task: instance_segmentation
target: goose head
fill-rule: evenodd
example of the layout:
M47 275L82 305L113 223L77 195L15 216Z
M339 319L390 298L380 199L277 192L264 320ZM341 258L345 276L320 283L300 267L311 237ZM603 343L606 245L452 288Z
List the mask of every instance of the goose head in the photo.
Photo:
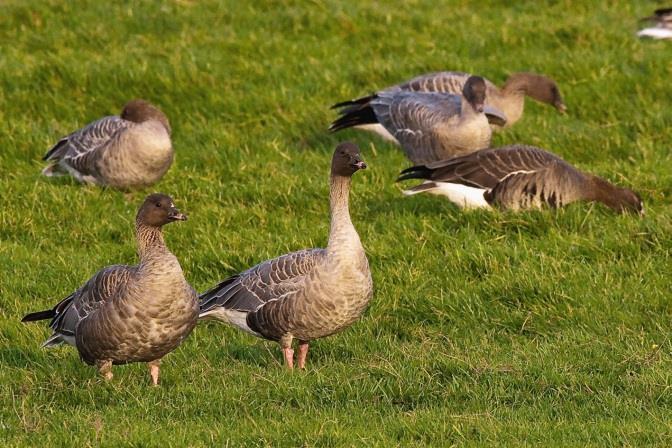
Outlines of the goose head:
M562 114L566 113L567 108L563 100L556 82L552 79L542 75L531 73L514 73L507 81L506 85L515 87L537 101L551 105L557 109Z
M159 193L153 193L147 197L140 208L137 215L136 220L139 224L159 228L166 224L176 221L187 221L187 216L179 211L175 206L172 198L167 195Z
M463 92L462 93L467 102L473 107L474 111L481 113L484 111L486 95L486 85L484 79L478 76L470 76L467 80L463 88Z
M165 128L169 135L172 132L171 128L167 117L161 110L147 101L140 99L134 99L125 104L120 116L123 119L137 123L142 123L146 121L153 120L159 121Z
M620 188L618 197L615 202L615 210L623 213L627 212L636 213L643 217L645 213L643 203L643 202L639 194L627 188Z
M345 142L338 145L335 150L332 159L331 170L331 174L346 177L350 177L359 170L368 168L366 164L362 159L358 146L351 142Z

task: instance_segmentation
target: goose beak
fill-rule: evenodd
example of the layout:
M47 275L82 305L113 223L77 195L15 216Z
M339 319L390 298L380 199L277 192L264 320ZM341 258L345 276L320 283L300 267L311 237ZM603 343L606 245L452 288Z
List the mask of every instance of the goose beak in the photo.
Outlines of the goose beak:
M177 209L173 207L170 211L168 216L171 221L186 221L188 216L182 213Z
M366 169L367 167L367 166L365 162L361 160L357 160L353 165L355 167L359 170L362 169Z

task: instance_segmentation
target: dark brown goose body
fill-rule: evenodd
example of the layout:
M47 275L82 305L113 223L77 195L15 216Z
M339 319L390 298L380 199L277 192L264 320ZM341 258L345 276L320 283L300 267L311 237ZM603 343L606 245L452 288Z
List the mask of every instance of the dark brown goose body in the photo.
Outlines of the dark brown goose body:
M175 348L187 337L196 324L199 312L197 294L185 279L177 258L169 251L164 241L161 226L171 221L187 219L174 206L169 196L155 194L148 197L139 211L136 221L136 234L140 263L135 266L118 265L106 267L98 272L80 288L50 310L29 314L22 320L26 322L52 318L50 325L54 333L43 345L50 346L64 342L75 346L86 363L97 365L106 378L111 378L110 365L134 362L149 362L154 384L158 383L158 361Z
M359 318L366 308L372 296L373 287L369 265L358 235L350 219L348 207L348 197L352 173L366 166L359 158L359 150L353 144L341 144L335 151L332 166L330 198L331 212L331 226L327 248L302 250L267 261L228 279L201 295L201 318L214 318L233 325L258 336L279 342L283 349L288 367L293 367L293 353L291 345L294 338L300 341L299 366L303 368L309 341L331 335L349 326Z
M452 192L458 191L463 186L468 187L480 192L485 203L508 209L517 210L547 206L558 208L576 201L594 201L602 203L617 211L634 211L641 212L643 208L641 200L637 194L626 188L620 188L596 176L582 172L557 156L539 148L521 145L512 145L503 147L478 151L469 155L422 166L416 166L403 171L399 180L412 179L424 179L429 181L409 190L408 194L423 192L446 195L450 198ZM458 205L469 206L468 198L463 205L453 199Z

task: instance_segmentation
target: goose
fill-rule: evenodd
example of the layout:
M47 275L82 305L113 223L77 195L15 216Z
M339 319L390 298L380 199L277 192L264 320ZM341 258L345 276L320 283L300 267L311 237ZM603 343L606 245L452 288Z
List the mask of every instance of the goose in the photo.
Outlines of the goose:
M172 164L174 154L171 141L171 130L167 117L157 107L144 100L136 99L128 102L119 116L107 116L95 121L63 138L47 152L43 159L50 163L43 169L42 174L49 177L69 174L82 183L103 185L121 189L126 189L151 185L160 180Z
M51 319L50 326L54 333L43 343L43 347L50 347L64 343L74 346L83 361L90 365L94 365L106 380L112 379L112 365L139 362L148 363L152 384L158 385L160 363L162 358L177 347L190 333L197 323L199 310L197 294L186 280L178 261L165 244L161 226L176 221L183 221L188 218L174 206L172 198L166 195L156 193L148 196L138 211L136 219L136 238L140 263L134 266L114 265L101 269L82 286L51 309L27 314L21 322L29 322Z
M326 248L307 249L291 253L266 261L223 281L200 296L200 319L214 319L234 326L258 337L279 342L283 352L286 366L291 370L294 366L293 340L298 339L298 367L304 370L310 341L331 335L348 327L356 321L366 309L372 296L373 286L368 261L357 232L351 221L348 204L352 174L367 167L361 158L359 149L354 143L346 142L337 146L332 157L330 181L330 205L331 225Z
M642 37L647 37L655 39L672 39L672 8L661 8L655 10L653 15L640 19L640 22L645 21L656 23L654 26L645 28L637 32L637 36Z
M464 85L463 96L443 93L406 91L402 90L380 92L364 106L345 113L331 125L330 130L335 131L362 124L379 123L399 142L407 157L415 164L423 164L489 147L492 133L484 112L484 103L486 96L486 86L483 78L472 75Z
M511 126L521 118L523 113L525 95L540 102L552 105L561 113L565 113L567 109L555 81L545 76L533 73L520 72L511 74L501 89L491 82L485 79L486 88L485 111L493 130ZM343 116L365 107L382 92L394 92L403 91L448 93L458 95L462 94L465 84L471 75L467 73L451 71L445 71L420 75L406 82L387 88L376 94L336 104L331 109L340 109L339 114ZM368 124L360 127L375 132L387 140L396 142L395 138L380 124Z
M498 148L480 150L471 154L426 165L411 167L401 172L398 181L409 179L425 179L426 182L405 191L406 196L424 192L444 196L462 208L489 208L496 206L505 209L517 210L533 208L540 208L544 205L557 208L576 201L590 201L599 202L618 212L634 211L643 214L644 209L641 197L630 189L618 187L599 177L582 172L557 156L537 147L521 145L511 145Z

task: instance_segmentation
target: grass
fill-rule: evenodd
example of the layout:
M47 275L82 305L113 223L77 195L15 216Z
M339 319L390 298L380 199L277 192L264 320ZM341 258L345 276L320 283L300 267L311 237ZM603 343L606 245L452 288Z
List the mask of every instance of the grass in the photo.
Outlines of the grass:
M141 2L133 6L105 2L9 1L0 5L0 329L0 438L5 446L430 446L669 446L672 442L672 347L670 343L670 255L672 228L670 149L672 48L669 42L637 41L635 20L658 6L654 2L437 2L419 0L376 4L361 1ZM25 312L46 308L71 292L103 265L135 262L132 216L145 194L155 190L172 194L191 221L167 227L167 240L194 287L201 290L250 265L288 251L325 244L328 227L327 176L330 154L336 143L347 138L358 142L371 169L356 175L352 200L353 219L368 252L377 291L363 319L346 332L313 344L308 372L285 372L277 346L214 323L203 324L163 363L161 388L151 389L144 365L117 367L114 380L106 384L69 349L41 350L39 345L49 332L43 326L18 323ZM644 218L617 216L599 206L575 205L561 211L462 213L444 200L428 197L403 198L393 179L407 164L399 151L371 135L349 131L332 136L324 131L334 115L327 106L427 71L453 69L482 74L499 84L514 71L536 71L556 78L569 108L569 116L528 101L522 122L495 137L495 145L519 142L545 146L580 167L641 192L648 212ZM104 114L117 113L127 99L144 97L160 105L172 120L177 159L167 176L154 188L128 194L40 177L41 155L61 136Z

